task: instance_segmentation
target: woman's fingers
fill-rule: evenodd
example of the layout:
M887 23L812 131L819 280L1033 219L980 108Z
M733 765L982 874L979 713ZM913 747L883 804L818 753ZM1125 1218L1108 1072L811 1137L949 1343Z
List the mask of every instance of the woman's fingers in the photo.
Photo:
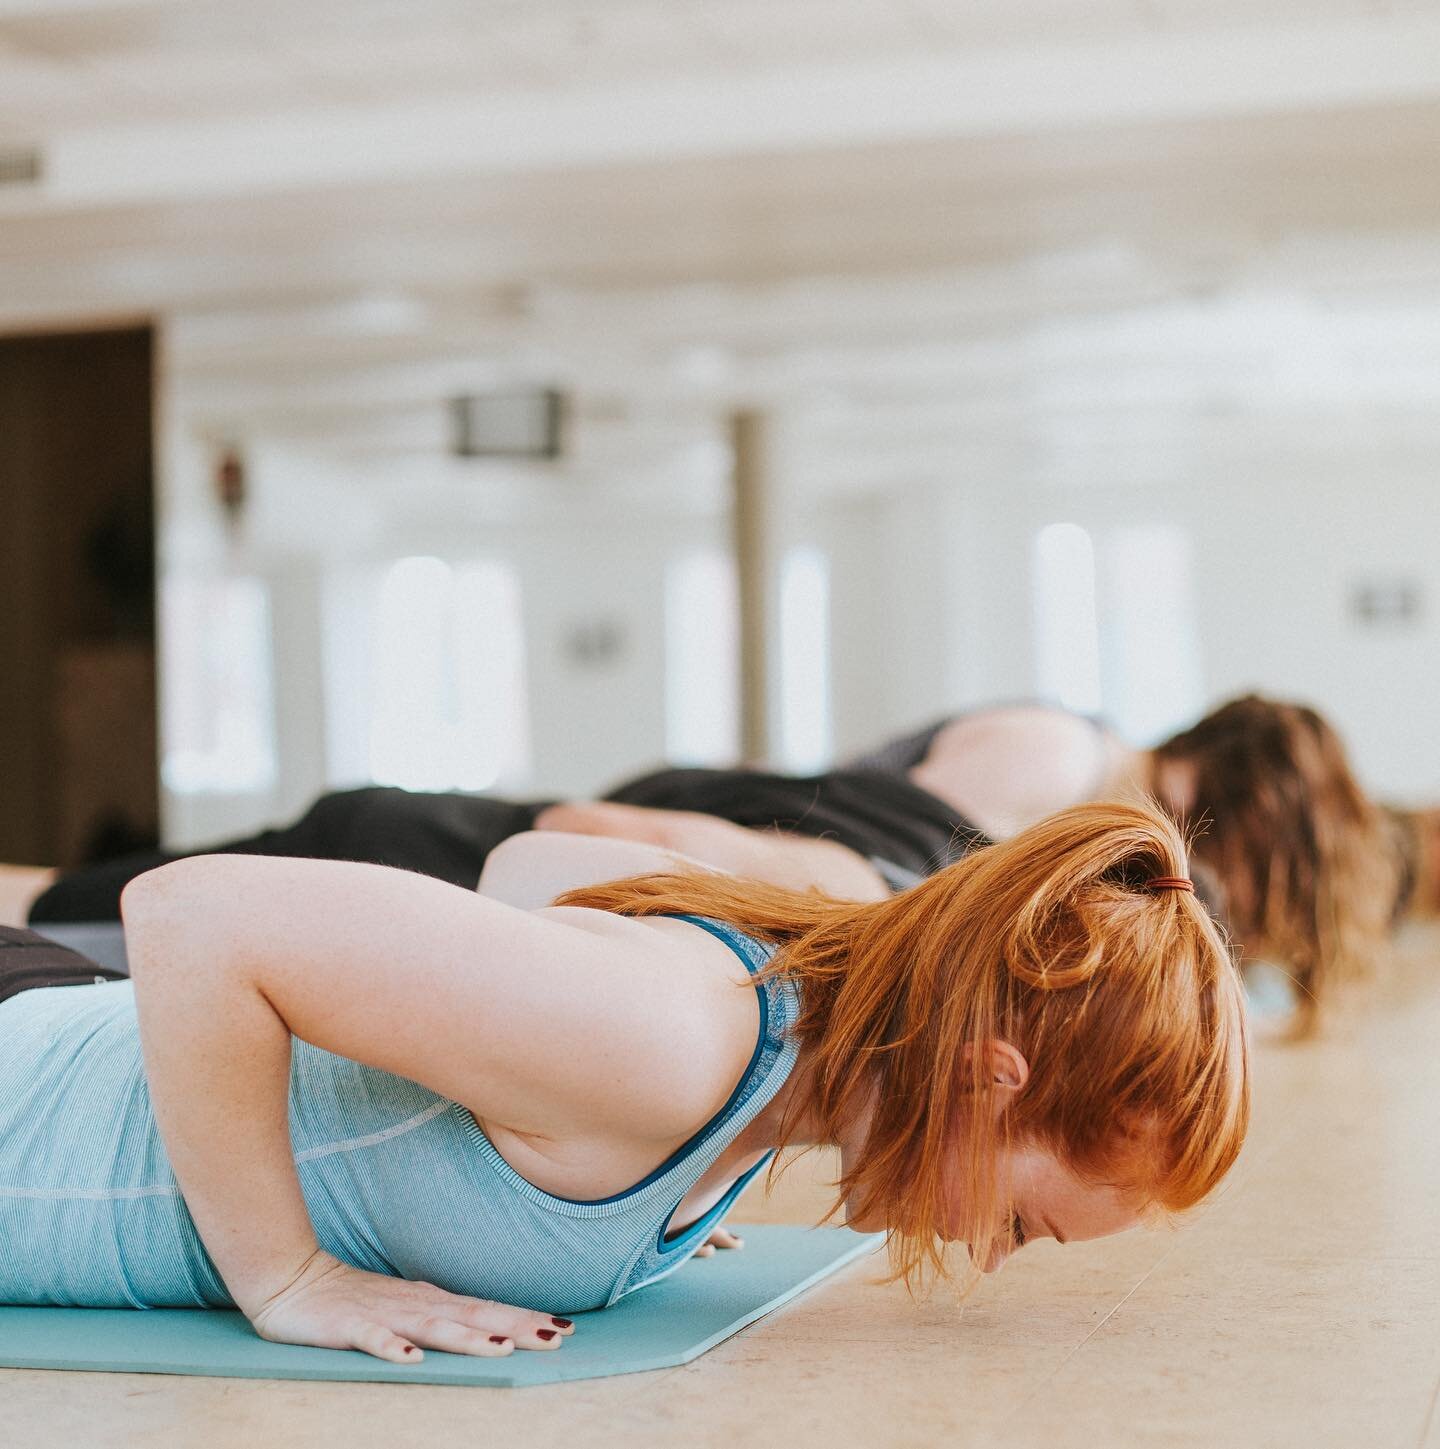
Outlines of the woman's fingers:
M559 1349L567 1331L555 1326L559 1321L546 1316L519 1314L513 1310L496 1314L493 1310L500 1305L482 1305L491 1311L466 1311L464 1307L442 1308L430 1313L407 1316L397 1321L397 1327L404 1332L402 1342L412 1342L423 1347L452 1353L485 1357L505 1356L517 1349L539 1351ZM504 1320L515 1315L523 1320L513 1324Z
M252 1319L257 1332L269 1340L338 1348L354 1348L398 1365L422 1362L425 1349L482 1357L506 1356L517 1349L556 1350L575 1329L568 1319L510 1305L451 1293L429 1283L402 1280L366 1272L335 1261L324 1272L272 1301Z
M663 846L668 844L670 821L675 813L609 802L559 802L547 807L535 817L535 829L595 835Z
M446 1316L441 1312L402 1322L405 1338L426 1348L477 1357L497 1357L509 1355L517 1347L512 1337L493 1326L474 1326Z
M537 814L534 821L534 829L580 834L605 834L613 819L602 806L597 808L594 802L572 802L566 801L548 806Z
M454 1307L449 1310L449 1316L473 1328L487 1328L490 1332L507 1335L517 1347L528 1349L557 1349L565 1338L574 1334L574 1323L565 1317L538 1313L481 1300L457 1299Z
M356 1324L349 1335L351 1347L388 1361L398 1363L416 1363L423 1360L423 1352L413 1343L397 1334L391 1329L380 1323L362 1321Z

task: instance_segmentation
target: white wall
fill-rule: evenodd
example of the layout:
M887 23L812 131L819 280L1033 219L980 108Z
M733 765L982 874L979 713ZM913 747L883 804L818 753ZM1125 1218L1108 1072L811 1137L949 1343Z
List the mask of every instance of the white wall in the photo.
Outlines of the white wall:
M865 647L868 688L851 676L843 648L835 664L848 698L863 688L870 703L865 723L877 733L903 729L932 713L1035 692L1031 600L1033 535L1048 522L1074 522L1100 536L1107 529L1151 522L1178 525L1191 535L1204 696L1211 702L1254 688L1316 704L1340 726L1364 780L1389 798L1440 799L1440 493L1434 475L1440 429L1386 426L1384 419L1302 417L1292 419L1189 421L1147 457L1126 456L1123 470L1111 468L1107 449L1069 454L1069 478L1059 483L1023 463L1009 476L955 481L945 507L932 485L897 490L880 506L893 515L885 536L912 540L864 581L878 616L892 620L894 648ZM1421 587L1420 616L1411 623L1365 627L1351 613L1351 591L1365 579L1412 581ZM937 586L928 568L938 547L947 594L943 617L924 621ZM858 575L851 578L849 616L860 614ZM1123 471L1129 482L1106 482L1106 471ZM937 639L943 641L946 668L936 667Z

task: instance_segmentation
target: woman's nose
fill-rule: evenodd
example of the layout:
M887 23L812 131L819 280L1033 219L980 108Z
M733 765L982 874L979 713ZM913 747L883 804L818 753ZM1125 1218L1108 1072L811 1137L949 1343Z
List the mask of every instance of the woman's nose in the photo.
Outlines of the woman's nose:
M1014 1243L1008 1240L1002 1240L991 1248L985 1260L979 1265L983 1274L991 1274L997 1271L1011 1255L1014 1250Z

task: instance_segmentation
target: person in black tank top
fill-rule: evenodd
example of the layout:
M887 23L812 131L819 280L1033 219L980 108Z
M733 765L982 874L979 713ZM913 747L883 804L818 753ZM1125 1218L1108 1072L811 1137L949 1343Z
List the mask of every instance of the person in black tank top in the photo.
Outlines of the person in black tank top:
M411 792L391 787L374 787L324 795L297 822L179 855L149 850L62 873L29 907L28 924L37 926L118 920L120 893L133 878L183 855L229 853L363 861L407 869L473 889L490 850L510 836L535 827L538 816L555 802L520 802L473 794ZM868 863L891 891L905 889L988 840L955 809L904 777L852 769L799 777L750 769L661 769L626 782L604 796L606 802L669 812L700 813L745 829L771 832L767 845L784 847L783 835L834 842ZM712 859L703 844L691 845L682 833L671 848L729 868L728 859ZM593 833L621 833L602 824L583 827Z

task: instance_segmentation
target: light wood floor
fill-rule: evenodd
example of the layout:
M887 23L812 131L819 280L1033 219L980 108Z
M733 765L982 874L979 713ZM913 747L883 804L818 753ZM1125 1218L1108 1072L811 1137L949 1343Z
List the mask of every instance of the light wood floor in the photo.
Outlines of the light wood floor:
M1187 1226L1088 1245L1034 1244L960 1308L946 1296L916 1306L899 1287L875 1287L873 1267L860 1266L682 1369L550 1388L504 1391L0 1371L0 1443L22 1446L161 1445L232 1446L552 1445L1001 1446L1097 1449L1129 1445L1440 1449L1440 935L1411 939L1404 962L1362 1023L1316 1047L1263 1049L1258 1063L1257 1120L1243 1159L1220 1198ZM800 1221L823 1199L818 1161L742 1218Z

